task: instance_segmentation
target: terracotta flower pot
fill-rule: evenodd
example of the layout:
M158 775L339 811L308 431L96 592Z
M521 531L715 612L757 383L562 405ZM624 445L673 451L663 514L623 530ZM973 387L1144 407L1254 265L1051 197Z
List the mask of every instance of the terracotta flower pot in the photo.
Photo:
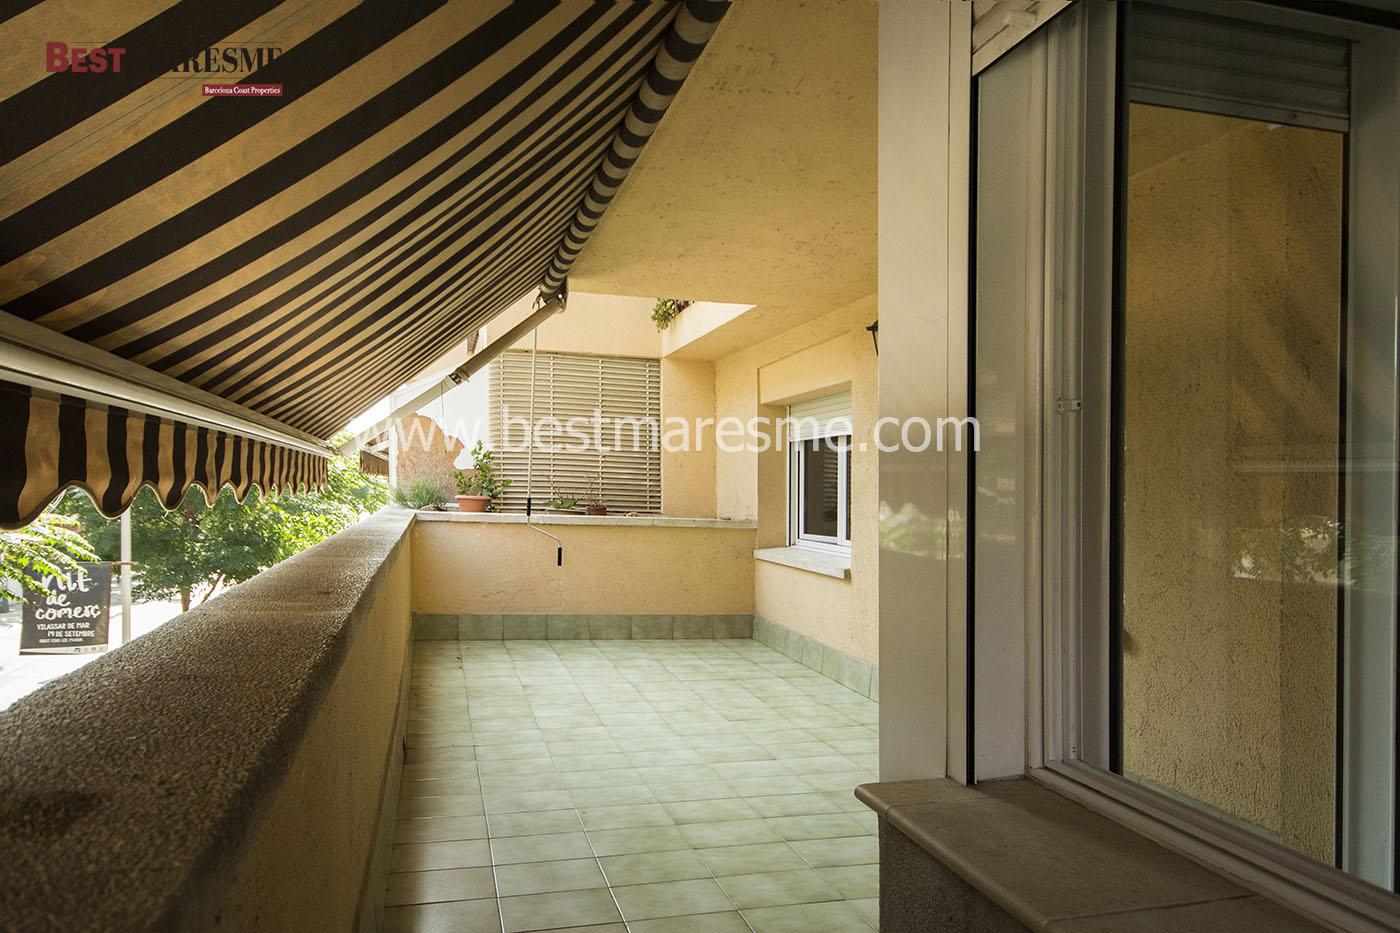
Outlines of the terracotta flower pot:
M488 496L458 495L456 499L459 511L464 512L485 513L491 500Z
M591 505L586 507L586 514L598 516L608 514L608 508L604 505Z

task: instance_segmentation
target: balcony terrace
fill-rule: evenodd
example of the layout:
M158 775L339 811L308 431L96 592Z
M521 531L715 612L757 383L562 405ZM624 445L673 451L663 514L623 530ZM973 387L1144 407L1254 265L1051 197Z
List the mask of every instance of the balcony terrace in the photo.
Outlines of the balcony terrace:
M636 929L681 929L675 916L704 916L698 929L868 929L876 916L876 820L851 792L876 776L875 711L868 670L860 693L754 639L753 611L742 612L745 586L680 586L697 570L722 577L752 549L752 523L637 518L552 519L572 535L564 568L597 585L573 588L580 612L560 613L547 602L558 581L531 573L518 556L544 539L510 517L422 521L417 514L390 508L31 695L0 715L0 839L8 852L3 912L16 928L539 929L624 921ZM639 582L599 575L596 561L637 561L661 548L691 555L688 564ZM494 566L491 590L514 591L503 616L467 599L482 588L461 585ZM757 632L789 655L803 652L762 622Z
M0 530L21 529L73 486L113 519L147 486L172 510L194 489L266 493L330 486L330 460L366 442L396 488L417 477L393 427L434 415L439 439L468 440L446 417L465 395L494 411L693 424L686 443L615 460L541 461L534 425L524 467L486 438L515 487L502 515L386 509L21 699L0 716L0 930L283 930L902 931L1400 931L1399 601L1400 427L1400 346L1400 2L769 0L542 4L341 0L312 4L96 4L40 0L8 14L0 166ZM280 52L243 76L274 94L222 100L190 66L216 46ZM1265 573L1253 558L1301 543L1303 577ZM943 422L984 424L986 446L941 443ZM694 301L663 335L649 311ZM544 501L614 514L536 516ZM125 71L94 67L130 44Z

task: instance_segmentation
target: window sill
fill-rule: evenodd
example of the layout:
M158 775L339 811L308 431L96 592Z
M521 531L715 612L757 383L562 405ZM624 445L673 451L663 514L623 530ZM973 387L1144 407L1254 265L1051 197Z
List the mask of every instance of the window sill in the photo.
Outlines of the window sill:
M849 555L830 552L799 546L759 549L754 551L754 557L759 560L840 579L850 579L851 559Z
M1331 928L1400 930L1400 896L1292 851L1240 827L1233 826L1181 802L1078 761L1054 762L1030 772L1029 777L1064 797L1194 861L1221 876L1231 878L1298 913L1321 920Z
M1160 815L1148 815L1110 799L1063 773L1086 771L1086 765L1033 769L1029 776L965 786L947 779L878 783L857 787L854 794L881 819L881 834L896 832L1020 924L1039 930L1187 930L1210 929L1285 930L1396 930L1396 895L1289 852L1289 862L1269 864L1174 835ZM1115 919L1112 928L1094 923L1108 915ZM923 874L913 884L931 884Z
M908 876L896 879L902 890L942 889L953 876L1021 925L1038 930L1150 929L1155 930L1244 929L1307 931L1324 929L1302 916L1060 794L1036 780L1024 778L964 786L947 779L860 785L855 792L882 820L881 833L896 833L952 874L940 877L932 866L896 859L888 867ZM882 866L885 858L888 841L882 841Z

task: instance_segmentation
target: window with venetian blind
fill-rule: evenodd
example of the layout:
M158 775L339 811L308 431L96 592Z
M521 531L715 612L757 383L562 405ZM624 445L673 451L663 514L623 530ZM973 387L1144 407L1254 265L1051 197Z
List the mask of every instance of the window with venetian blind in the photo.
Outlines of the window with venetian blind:
M500 474L514 481L498 504L505 511L524 511L527 495L531 495L537 509L558 496L584 497L592 490L611 513L661 511L660 404L660 372L658 359L539 351L534 361L534 422L538 429L534 451L527 451L531 406L531 352L508 350L492 363L490 382L490 437Z

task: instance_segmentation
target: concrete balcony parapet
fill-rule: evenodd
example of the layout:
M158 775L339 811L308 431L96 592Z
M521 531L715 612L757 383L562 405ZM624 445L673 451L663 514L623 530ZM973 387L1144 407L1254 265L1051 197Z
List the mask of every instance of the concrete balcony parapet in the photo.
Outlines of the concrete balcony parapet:
M369 879L386 779L392 768L410 638L409 512L386 509L14 704L0 718L0 917L7 929L347 929L356 926Z

